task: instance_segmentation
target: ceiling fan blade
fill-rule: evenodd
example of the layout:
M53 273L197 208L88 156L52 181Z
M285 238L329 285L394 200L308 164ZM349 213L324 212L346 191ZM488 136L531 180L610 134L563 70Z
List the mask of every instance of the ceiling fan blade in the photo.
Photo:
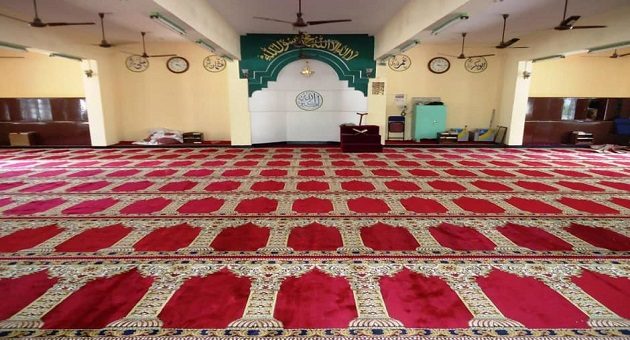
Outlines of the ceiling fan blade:
M630 53L626 53L622 54L618 54L618 57L624 57L630 55Z
M467 58L473 58L482 57L486 57L495 56L495 54L485 54L483 55L479 55L467 56Z
M337 20L329 20L311 21L307 21L308 25L317 25L333 23L347 22L351 22L353 20L349 19L339 19Z
M277 19L265 17L258 17L256 16L252 18L262 20L269 21L278 22L290 24L293 24L293 22L284 20Z
M562 31L566 30L570 30L574 27L570 26L558 26L554 27L555 30L559 30Z
M563 20L558 26L567 26L569 27L574 25L581 17L582 16L573 15L575 16L571 16Z
M44 25L52 27L65 26L88 25L93 25L96 23L92 22L76 22L72 23L64 22L53 22L51 23L47 23Z
M25 23L30 23L30 21L21 19L16 17L15 17L0 13L0 16L5 17L9 19L10 19Z
M602 25L590 25L586 26L572 26L571 29L592 29L601 28L605 28L608 26Z
M159 57L173 57L178 55L175 54L164 54L160 55L148 55L147 57L151 58L152 57L156 58Z
M503 44L506 47L508 47L514 44L520 40L519 38L513 38L509 40Z
M509 47L520 40L519 38L513 38L506 42L501 42L499 45L495 46L498 49L504 49Z
M527 46L513 46L508 48L519 48L523 49L526 48L531 48Z

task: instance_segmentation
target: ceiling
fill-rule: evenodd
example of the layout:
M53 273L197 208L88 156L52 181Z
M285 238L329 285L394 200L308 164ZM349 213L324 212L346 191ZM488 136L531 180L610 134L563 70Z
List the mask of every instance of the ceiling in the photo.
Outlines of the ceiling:
M55 22L92 21L97 25L89 26L61 27L33 28L33 30L51 30L74 38L77 42L98 44L101 39L101 32L98 14L100 12L107 13L105 17L105 23L107 40L111 43L125 43L140 42L140 31L147 31L147 41L184 41L183 37L158 24L149 18L151 12L163 12L163 9L151 0L37 0L39 17L45 22ZM33 3L29 0L0 0L0 13L7 14L26 20L31 21L33 17ZM184 24L180 22L184 28L189 28Z
M338 19L352 19L352 22L328 24L307 27L305 31L312 34L349 34L362 33L374 35L392 18L393 18L409 0L302 0L302 7L303 17L306 21ZM207 0L235 29L239 34L252 33L294 33L293 27L289 24L253 19L254 16L267 17L294 22L298 11L298 0Z
M501 40L501 32L503 23L502 14L510 14L507 21L506 40L515 37L522 37L532 33L548 30L552 31L562 20L565 1L559 0L471 0L455 12L467 12L470 18L455 25L437 36L431 36L430 30L423 32L419 38L424 43L453 43L461 41L461 32L469 32L466 41L475 44L493 46ZM577 25L598 24L588 18L616 9L614 8L630 5L630 0L568 0L567 17L573 15L581 15ZM569 31L565 34L576 33Z
M505 38L522 37L530 33L551 29L561 21L564 1L560 0L471 0L456 11L469 13L470 18L433 37L429 30L421 32L417 37L422 43L441 44L459 43L462 32L468 32L467 42L482 46L494 46L500 40L502 23L501 13L510 14ZM183 37L149 19L149 13L156 11L165 12L151 0L38 0L39 14L44 21L98 21L98 12L111 13L106 16L107 39L112 43L127 43L140 41L139 31L148 31L147 41L184 41L192 37ZM352 19L351 23L340 23L307 27L308 33L359 33L376 34L388 21L396 19L396 15L410 0L303 0L302 9L305 20ZM207 0L238 33L295 33L291 25L253 19L253 16L271 17L291 21L295 20L297 9L297 0ZM582 15L578 24L598 24L588 18L630 4L630 0L569 0L568 15ZM69 37L82 44L99 44L101 35L99 25L92 26L32 28L33 32L37 30L53 30ZM0 0L0 13L11 15L30 21L33 16L32 0ZM188 30L193 31L185 23L175 20ZM564 34L576 34L570 31Z

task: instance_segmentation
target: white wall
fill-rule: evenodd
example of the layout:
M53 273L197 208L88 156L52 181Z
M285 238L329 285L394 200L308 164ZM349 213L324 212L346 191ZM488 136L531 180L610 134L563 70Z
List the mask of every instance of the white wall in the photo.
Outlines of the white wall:
M328 65L322 62L308 59L309 65L316 72L310 77L304 77L300 73L305 64L306 60L299 60L289 64L281 70L276 81L268 83L268 88L254 92L249 101L249 109L251 117L252 144L289 141L311 141L318 142L339 141L339 125L348 122L358 123L356 112L367 112L367 98L361 92L349 87L347 81L340 81L335 71ZM296 95L305 90L315 90L323 96L323 104L319 109L312 111L304 111L298 108L295 102Z

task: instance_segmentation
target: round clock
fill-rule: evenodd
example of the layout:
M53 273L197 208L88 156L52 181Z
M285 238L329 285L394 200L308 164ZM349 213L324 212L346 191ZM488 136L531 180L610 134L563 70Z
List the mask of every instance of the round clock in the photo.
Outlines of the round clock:
M168 70L174 73L183 73L187 71L189 67L189 63L188 62L185 58L177 56L168 59L166 63Z
M449 60L443 57L436 57L431 59L428 63L428 67L430 71L437 74L441 74L446 72L450 69L450 64Z
M388 63L389 68L395 71L404 71L408 69L410 67L411 63L411 59L406 55L402 54L398 54L393 56L389 58Z
M466 59L466 60L464 65L466 70L472 73L479 73L485 71L487 68L488 64L487 60L483 57L473 57Z
M219 56L215 55L208 55L203 61L203 65L206 70L210 72L220 72L225 69L226 65L225 59Z
M142 72L147 70L149 66L149 62L148 59L143 57L139 55L132 55L127 58L125 62L126 66L130 71L135 72Z

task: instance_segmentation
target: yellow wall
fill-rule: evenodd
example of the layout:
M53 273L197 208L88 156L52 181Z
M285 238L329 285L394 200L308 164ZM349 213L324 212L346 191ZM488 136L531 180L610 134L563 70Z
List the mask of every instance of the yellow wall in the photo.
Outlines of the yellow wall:
M24 59L0 59L0 97L84 97L81 62L60 58L52 58L39 53L26 53L6 52L0 49L0 56L24 56Z
M611 55L611 51L599 53L600 57L576 55L562 59L539 62L533 64L529 97L630 97L630 57L613 59L602 56Z
M228 105L230 121L230 136L232 145L252 145L251 120L251 116L249 110L248 84L246 79L240 79L239 75L240 71L238 62L228 62L226 67L227 79L228 101Z
M166 67L167 58L151 58L148 70L140 73L132 72L126 69L125 62L127 55L118 52L114 61L116 72L116 94L120 136L121 140L138 140L147 136L149 129L156 128L165 128L186 131L203 131L205 140L230 140L230 118L228 108L227 72L212 73L205 70L203 66L203 59L210 53L192 43L162 44L150 43L147 48L151 54L165 54L175 53L187 59L190 65L189 70L182 74L171 73ZM140 49L140 46L125 46L126 50L134 51Z
M407 113L412 116L413 109L410 105L413 97L440 97L447 107L447 127L452 128L468 126L469 129L478 128L487 128L491 118L492 110L497 108L499 104L499 94L503 64L503 58L499 55L492 57L487 57L489 67L482 73L471 73L464 69L464 60L460 60L454 57L447 57L451 63L450 70L442 74L435 74L429 71L427 64L429 60L442 54L459 55L459 46L453 45L420 45L406 52L412 62L408 70L401 72L392 71L387 67L378 68L379 72L385 70L377 76L387 78L387 115L399 115L400 109L394 104L394 98L396 94L404 93L407 98L408 108ZM494 49L487 49L467 48L466 54L497 53ZM408 117L408 129L411 125Z

